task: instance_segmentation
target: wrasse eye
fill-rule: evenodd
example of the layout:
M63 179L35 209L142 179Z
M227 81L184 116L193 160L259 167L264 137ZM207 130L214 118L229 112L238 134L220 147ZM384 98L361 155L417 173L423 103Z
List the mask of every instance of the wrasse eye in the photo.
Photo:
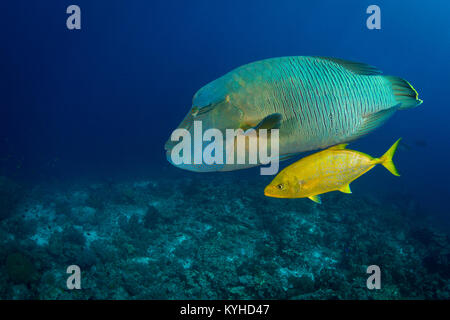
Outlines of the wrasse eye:
M284 188L284 184L279 184L276 186L279 190L283 190Z
M198 115L199 111L199 108L197 107L193 107L191 111L191 115L194 117Z

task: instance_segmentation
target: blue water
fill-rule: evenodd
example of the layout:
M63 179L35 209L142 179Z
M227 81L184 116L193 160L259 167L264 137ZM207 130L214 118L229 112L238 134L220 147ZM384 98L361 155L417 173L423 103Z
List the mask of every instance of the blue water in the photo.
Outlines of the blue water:
M448 24L449 2L397 1L240 1L1 1L0 34L1 41L0 60L0 174L29 187L51 184L55 193L85 181L132 181L170 178L175 180L192 179L220 186L224 178L234 181L228 188L243 187L238 196L244 198L260 194L270 179L260 176L257 169L226 173L191 173L171 166L165 159L164 143L190 108L193 94L204 85L238 66L261 59L280 56L307 55L329 56L368 63L378 67L386 74L399 76L411 82L424 102L419 108L397 112L384 126L352 144L351 148L376 156L382 155L397 138L402 137L408 146L398 151L395 161L401 177L394 177L383 168L377 168L356 181L351 188L356 196L386 197L396 203L413 201L423 217L431 217L436 227L448 233L450 223L447 201L450 197L449 132L448 87L450 81L450 34ZM65 9L72 3L81 7L81 30L67 30ZM366 7L376 3L381 9L381 30L369 30L366 26ZM190 207L196 200L186 195L185 206ZM248 179L252 179L252 187L245 187ZM197 193L210 192L199 187Z

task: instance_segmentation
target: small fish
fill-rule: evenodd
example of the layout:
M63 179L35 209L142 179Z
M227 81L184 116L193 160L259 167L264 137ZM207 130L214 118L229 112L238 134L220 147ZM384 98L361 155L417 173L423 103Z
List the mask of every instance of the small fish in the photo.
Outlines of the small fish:
M411 151L414 147L418 147L423 148L427 147L427 142L424 140L415 140L414 139L413 144L409 144L402 140L398 147L401 150L407 151Z
M404 141L401 141L398 146L398 149L404 151L411 151L413 149L412 145L409 144Z
M428 144L426 140L415 140L414 143L416 146L421 147L427 147Z
M321 203L319 195L325 193L333 191L340 191L344 193L351 193L349 184L356 179L373 168L376 164L381 164L395 176L400 176L393 163L392 158L401 139L398 139L382 157L378 158L374 158L364 153L352 150L346 149L347 144L340 144L306 157L283 169L265 189L264 192L265 196L280 198L308 198L317 203Z

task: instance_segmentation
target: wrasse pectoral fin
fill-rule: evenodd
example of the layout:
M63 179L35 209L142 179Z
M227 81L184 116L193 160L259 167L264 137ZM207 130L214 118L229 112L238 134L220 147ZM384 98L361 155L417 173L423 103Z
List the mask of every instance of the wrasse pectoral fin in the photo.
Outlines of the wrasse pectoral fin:
M339 189L339 191L343 192L344 193L348 193L348 194L352 193L351 188L350 190L350 185L348 185L350 184L346 185Z
M321 200L319 196L320 195L315 195L308 197L309 199L319 204L321 204Z
M259 129L279 129L281 124L282 116L282 115L278 113L274 113L272 114L267 116L263 119L256 125L254 129L258 130Z

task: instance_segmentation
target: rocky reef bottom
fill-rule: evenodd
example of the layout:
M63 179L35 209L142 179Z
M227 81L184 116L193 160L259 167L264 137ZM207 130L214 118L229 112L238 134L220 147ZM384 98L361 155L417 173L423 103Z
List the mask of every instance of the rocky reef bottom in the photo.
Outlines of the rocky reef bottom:
M321 206L306 199L272 199L263 196L260 179L239 179L227 175L197 178L166 178L129 182L111 182L50 186L36 185L17 197L17 188L2 180L0 191L3 212L0 216L0 299L450 299L450 243L448 235L435 229L425 218L411 198L397 197L397 201L370 196L346 195L337 192L327 194ZM81 290L69 290L66 285L68 265L78 265L81 270ZM368 265L378 265L381 270L381 290L369 290L366 285Z

